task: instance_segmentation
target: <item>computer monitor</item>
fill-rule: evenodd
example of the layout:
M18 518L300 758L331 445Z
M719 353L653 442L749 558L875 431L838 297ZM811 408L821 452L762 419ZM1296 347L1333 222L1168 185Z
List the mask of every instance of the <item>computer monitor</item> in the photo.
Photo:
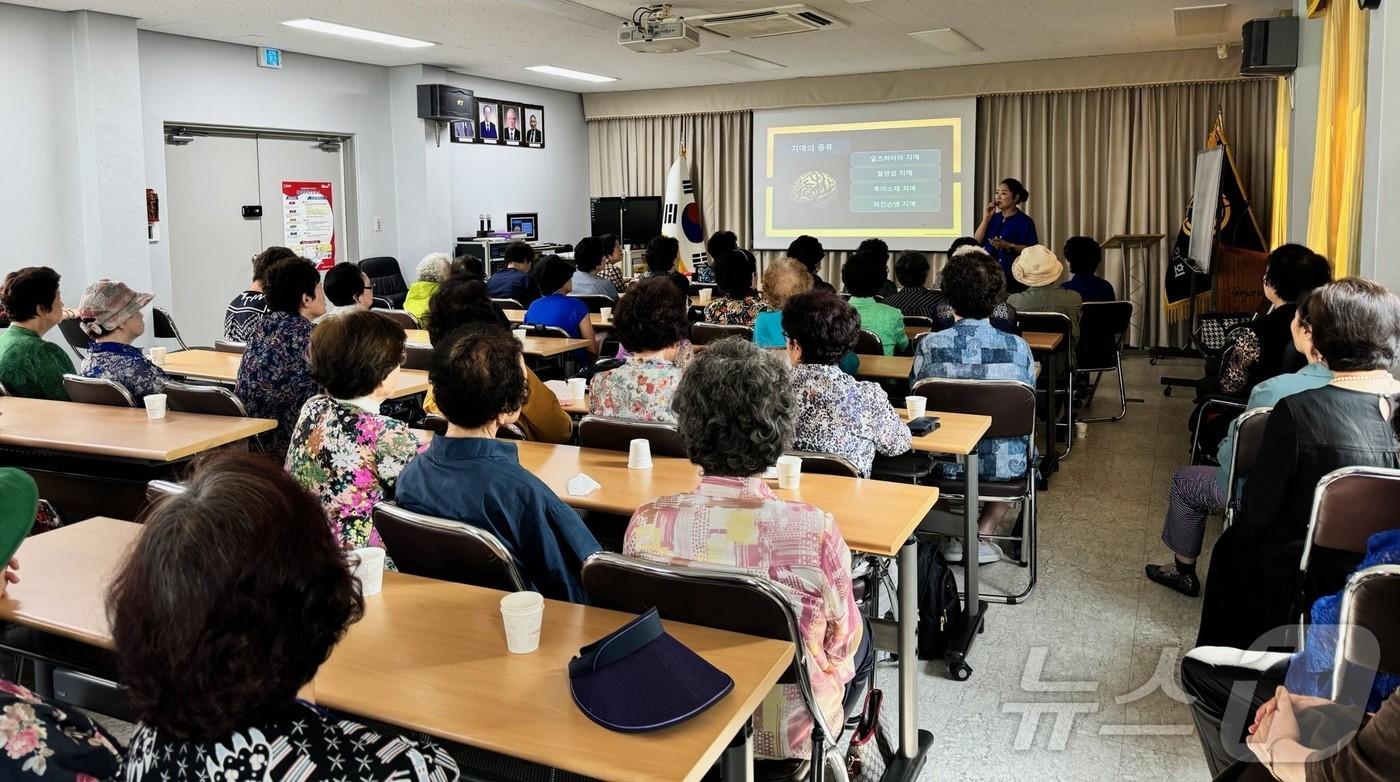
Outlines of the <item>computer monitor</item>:
M606 234L622 235L622 199L618 197L596 197L590 199L590 232L592 236L602 236Z
M525 239L531 241L538 241L538 213L507 213L507 230L512 234L525 234Z
M627 197L624 202L622 236L625 242L632 245L644 245L661 233L663 200L660 196Z

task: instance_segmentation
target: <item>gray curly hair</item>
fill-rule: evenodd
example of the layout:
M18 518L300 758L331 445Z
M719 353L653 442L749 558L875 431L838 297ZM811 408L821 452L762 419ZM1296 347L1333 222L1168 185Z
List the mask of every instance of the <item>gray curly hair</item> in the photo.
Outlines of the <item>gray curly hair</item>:
M711 344L692 361L685 373L671 405L678 416L678 429L690 459L711 476L746 477L757 475L777 462L792 438L796 409L787 368L778 358L744 338L730 337Z
M452 261L451 257L447 253L436 252L427 254L419 263L416 268L417 281L443 283L450 274Z

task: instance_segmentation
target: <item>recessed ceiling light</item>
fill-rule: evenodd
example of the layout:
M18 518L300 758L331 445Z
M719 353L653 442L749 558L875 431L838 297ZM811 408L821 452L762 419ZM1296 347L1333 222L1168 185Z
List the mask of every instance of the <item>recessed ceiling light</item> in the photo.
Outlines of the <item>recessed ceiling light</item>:
M617 78L584 72L550 65L526 66L526 70L551 75L593 83L600 83L618 81Z
M973 42L952 28L940 28L938 29L907 33L913 38L947 53L958 54L980 51L984 48Z
M732 50L716 50L718 51L699 52L697 56L703 56L738 66L756 70L775 70L785 68L784 65Z
M411 38L309 18L281 22L286 26L376 43L406 48L419 48L435 46L435 43Z

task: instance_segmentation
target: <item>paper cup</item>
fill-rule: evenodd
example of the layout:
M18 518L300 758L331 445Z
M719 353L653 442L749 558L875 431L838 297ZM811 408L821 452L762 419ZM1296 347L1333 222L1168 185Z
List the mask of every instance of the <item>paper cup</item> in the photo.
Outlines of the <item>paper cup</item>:
M794 489L800 486L802 458L796 456L784 455L778 459L777 466L779 489Z
M708 303L712 300L713 290L707 287L699 289L698 296L700 303Z
M1075 423L1075 431L1076 437L1083 439L1088 437L1089 425L1085 422L1080 421Z
M599 313L602 320L611 322L613 311L611 307L601 307Z
M377 547L367 547L353 550L349 558L353 574L361 586L361 593L365 598L381 592L385 560L385 550Z
M631 469L651 469L652 463L649 441L641 438L630 440L629 450L628 467Z
M157 420L165 418L167 409L167 395L163 394L152 394L143 397L143 401L147 415L149 420Z
M570 394L570 398L575 401L581 401L585 398L587 390L587 381L582 378L572 378L567 381L567 387Z
M512 331L517 340L523 343L526 339L528 335L527 329L519 328Z
M909 414L911 420L925 415L927 398L917 395L905 397L905 407Z
M153 347L149 349L149 358L151 363L155 366L160 367L164 366L167 352L167 348L163 347Z
M536 592L514 592L503 597L500 604L508 650L514 654L527 654L535 651L539 644L544 605L542 595Z

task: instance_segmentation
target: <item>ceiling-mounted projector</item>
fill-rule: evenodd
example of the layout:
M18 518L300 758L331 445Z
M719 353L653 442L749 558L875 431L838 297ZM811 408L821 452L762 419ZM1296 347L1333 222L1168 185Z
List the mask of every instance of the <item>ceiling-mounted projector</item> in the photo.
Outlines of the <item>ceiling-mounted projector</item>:
M618 44L633 51L644 53L676 53L696 48L699 44L699 30L687 24L682 17L669 16L670 4L657 4L637 9L632 22L625 22L618 33Z

